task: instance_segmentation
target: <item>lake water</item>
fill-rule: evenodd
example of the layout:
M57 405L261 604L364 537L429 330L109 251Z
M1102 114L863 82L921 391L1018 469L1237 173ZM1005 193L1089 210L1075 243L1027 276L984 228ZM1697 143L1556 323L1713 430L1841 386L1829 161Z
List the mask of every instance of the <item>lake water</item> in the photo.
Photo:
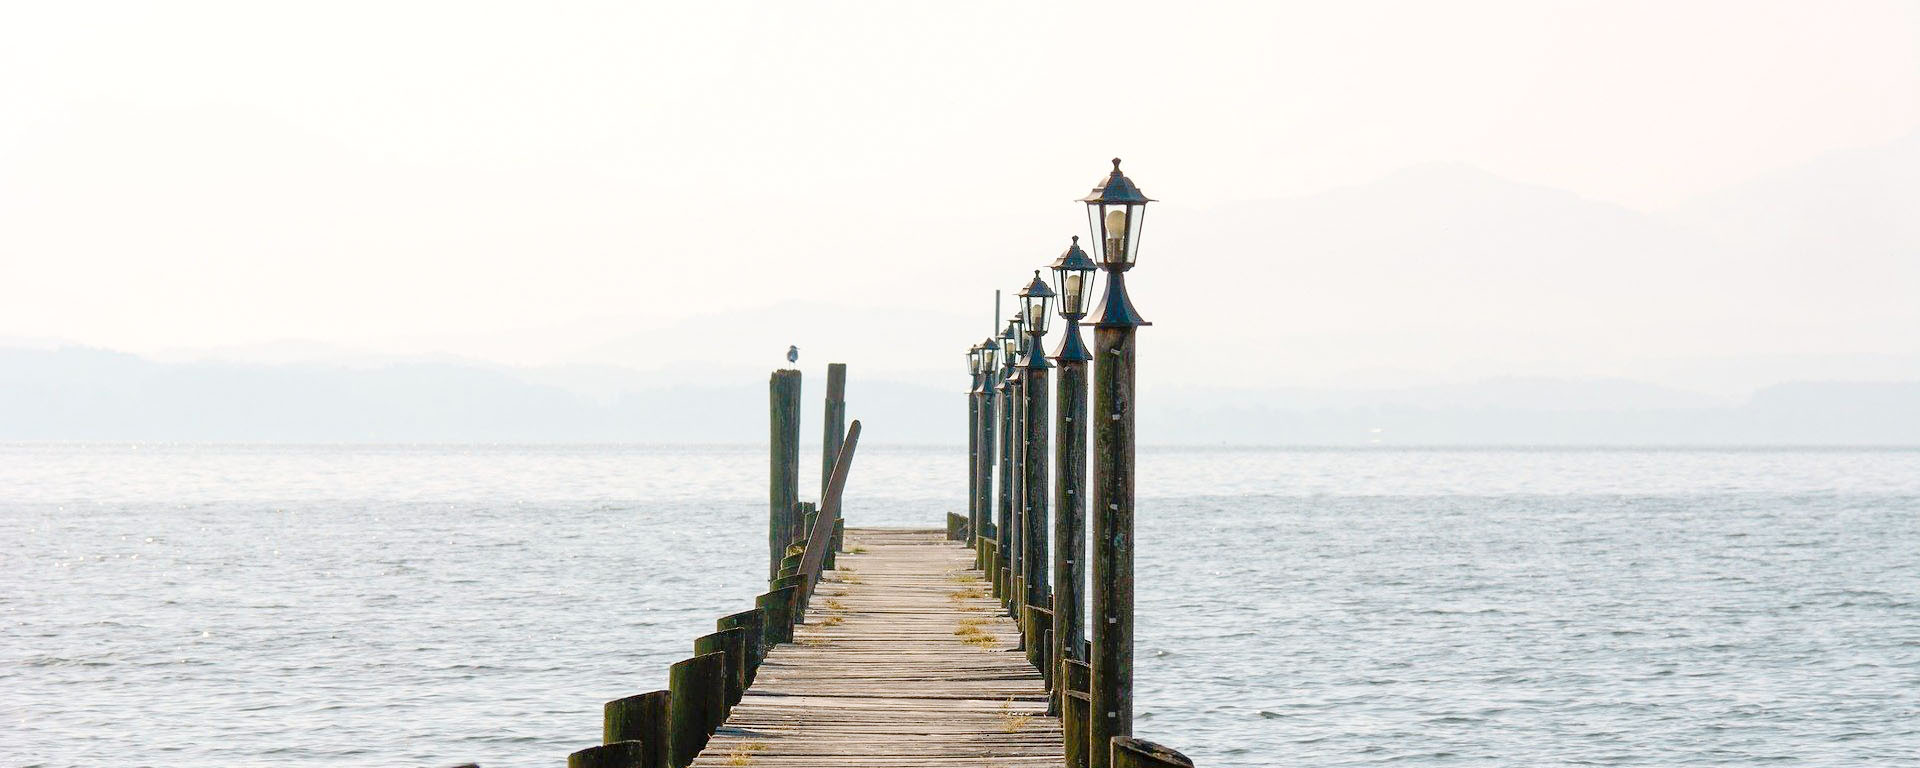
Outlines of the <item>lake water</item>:
M1211 765L1920 765L1920 450L1382 450L1142 449L1140 457L1137 732ZM147 445L0 445L0 766L564 765L566 753L597 742L602 701L657 688L716 616L744 609L764 586L764 448L586 446L274 447ZM960 449L863 446L847 493L850 524L934 527L964 506Z

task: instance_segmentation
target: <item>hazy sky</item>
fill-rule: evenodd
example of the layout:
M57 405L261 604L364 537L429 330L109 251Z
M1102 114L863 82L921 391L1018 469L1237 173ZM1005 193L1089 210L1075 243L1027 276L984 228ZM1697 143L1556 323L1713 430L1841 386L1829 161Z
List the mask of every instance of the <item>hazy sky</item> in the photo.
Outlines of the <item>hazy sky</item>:
M895 310L927 329L926 352L868 364L914 368L957 357L961 334L984 335L992 288L1014 286L1085 227L1077 199L1118 155L1180 233L1180 217L1370 182L1414 165L1454 163L1642 212L1663 213L1713 191L1836 151L1896 142L1920 127L1920 6L1913 3L1004 3L166 3L9 3L0 12L0 339L55 339L146 353L294 340L405 354L462 354L510 362L572 360L605 340L695 315L758 308L791 299ZM1138 283L1162 338L1257 343L1262 306L1212 308L1208 296L1154 291L1155 272L1232 276L1236 259L1273 259L1254 242L1236 252L1195 253L1155 234L1151 217ZM1435 359L1486 356L1471 333L1440 343ZM1424 324L1415 310L1375 305L1386 328ZM1908 354L1904 335L1851 352Z

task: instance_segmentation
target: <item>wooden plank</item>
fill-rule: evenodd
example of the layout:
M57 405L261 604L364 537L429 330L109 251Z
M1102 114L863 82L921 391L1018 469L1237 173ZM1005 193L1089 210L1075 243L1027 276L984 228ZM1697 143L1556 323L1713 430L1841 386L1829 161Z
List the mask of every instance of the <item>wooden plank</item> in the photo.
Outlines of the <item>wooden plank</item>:
M754 681L692 766L699 768L825 768L946 768L1063 766L1064 752L1059 720L1047 715L1047 693L1040 675L1017 650L1018 631L993 597L968 548L946 540L945 531L847 528L847 552L838 556L837 570L823 572L804 625L796 626L794 641L768 651Z

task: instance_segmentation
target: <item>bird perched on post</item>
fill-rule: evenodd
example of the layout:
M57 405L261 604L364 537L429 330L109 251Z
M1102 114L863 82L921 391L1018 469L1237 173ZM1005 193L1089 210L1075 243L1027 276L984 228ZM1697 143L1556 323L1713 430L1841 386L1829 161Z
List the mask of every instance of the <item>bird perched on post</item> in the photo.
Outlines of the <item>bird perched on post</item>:
M796 363L799 354L797 345L790 345L786 358L789 363Z

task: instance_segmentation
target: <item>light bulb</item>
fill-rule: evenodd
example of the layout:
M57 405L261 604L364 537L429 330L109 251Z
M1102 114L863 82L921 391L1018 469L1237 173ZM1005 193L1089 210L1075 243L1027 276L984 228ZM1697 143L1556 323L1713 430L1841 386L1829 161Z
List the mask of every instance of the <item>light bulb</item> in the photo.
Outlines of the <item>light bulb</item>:
M1126 236L1126 215L1124 211L1116 209L1108 212L1106 218L1106 231L1109 238L1117 238Z

